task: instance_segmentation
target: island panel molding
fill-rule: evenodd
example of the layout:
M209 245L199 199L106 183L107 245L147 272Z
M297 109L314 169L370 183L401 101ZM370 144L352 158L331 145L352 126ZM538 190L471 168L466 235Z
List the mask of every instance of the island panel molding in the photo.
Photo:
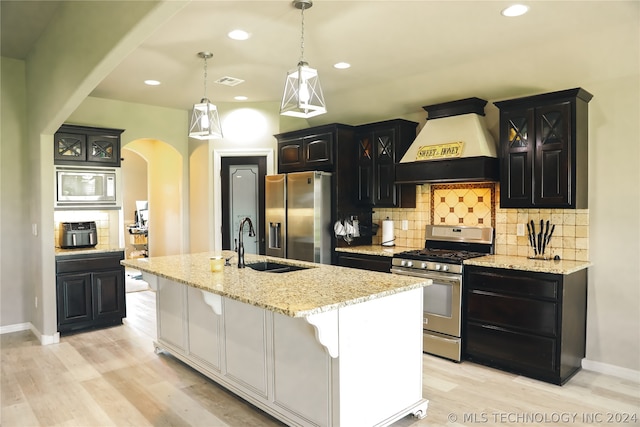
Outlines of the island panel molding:
M222 273L212 273L209 268L209 253L123 260L123 264L137 269L156 291L158 339L155 343L157 352L165 351L249 402L290 426L387 426L411 414L421 419L426 416L429 401L422 397L422 287L431 284L429 280L309 263L295 262L309 268L281 274L255 271L250 268L250 262L264 261L265 257L247 254L247 269L228 265Z

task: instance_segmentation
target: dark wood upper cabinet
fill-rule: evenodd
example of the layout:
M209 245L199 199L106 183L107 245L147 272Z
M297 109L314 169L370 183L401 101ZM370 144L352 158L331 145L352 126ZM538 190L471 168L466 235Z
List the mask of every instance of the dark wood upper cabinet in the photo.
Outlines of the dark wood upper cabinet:
M357 202L362 205L380 207L415 207L416 199L416 188L414 184L395 185L395 166L400 160L415 138L417 123L400 119L386 121L358 126L356 134L357 166Z
M355 127L338 123L325 125L292 131L275 135L278 149L278 173L285 173L316 170L321 171L332 172L332 209L331 228L335 221L355 218L359 220L362 234L351 242L352 245L371 244L371 234L362 231L366 229L371 230L372 212L370 206L363 206L357 203L356 192L356 170ZM338 239L332 234L332 247L349 245L342 239ZM337 257L334 251L332 258L333 265L337 262Z
M494 103L500 110L500 206L506 208L588 208L588 103L593 96L581 88L562 91L498 102Z
M276 135L278 142L278 169L279 173L295 172L316 170L323 171L332 171L334 168L334 158L333 154L334 138L334 131L327 129L322 129L317 133L312 131L307 134L286 134Z
M340 218L342 214L356 212L355 196L355 153L353 149L354 139L354 127L337 123L293 131L275 135L278 142L278 173L284 173L319 170L332 173L332 198L334 218Z
M97 128L64 124L60 128L54 135L54 164L59 165L75 165L120 167L121 162L121 135L124 130L118 129Z

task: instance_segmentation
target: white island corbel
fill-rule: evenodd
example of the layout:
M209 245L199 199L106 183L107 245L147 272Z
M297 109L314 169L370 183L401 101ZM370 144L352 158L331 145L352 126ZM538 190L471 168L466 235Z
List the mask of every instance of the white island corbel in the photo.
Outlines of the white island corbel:
M226 388L289 425L310 426L387 426L410 414L423 419L429 402L422 397L422 288L431 280L246 254L247 264L265 259L308 268L284 273L262 272L233 265L216 274L209 271L209 253L125 260L123 264L141 271L144 278L156 292L157 310L157 349L168 352Z

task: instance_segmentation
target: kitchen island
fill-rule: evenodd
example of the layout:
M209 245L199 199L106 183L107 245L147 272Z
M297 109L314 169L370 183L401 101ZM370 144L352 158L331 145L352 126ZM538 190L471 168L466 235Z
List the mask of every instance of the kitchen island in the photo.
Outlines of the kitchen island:
M220 272L211 272L209 266L210 253L125 260L124 265L141 271L144 278L156 292L158 335L156 345L157 351L166 351L246 400L289 425L312 426L378 426L389 425L410 414L420 418L425 417L428 403L422 396L422 287L431 284L429 280L246 254L247 268L237 268L236 258ZM304 268L283 273L256 271L249 265L267 260ZM222 252L226 258L233 257L234 252Z

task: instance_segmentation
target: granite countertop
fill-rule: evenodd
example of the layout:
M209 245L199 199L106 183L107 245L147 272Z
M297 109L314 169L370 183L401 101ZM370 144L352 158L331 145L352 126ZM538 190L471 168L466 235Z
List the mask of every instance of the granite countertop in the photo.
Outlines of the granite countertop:
M384 273L249 254L245 255L245 263L260 262L266 260L311 268L283 273L258 272L248 267L241 269L237 268L237 255L231 261L231 266L225 266L223 272L210 272L209 258L215 253L203 253L122 260L123 265L216 294L293 317L303 317L387 296L431 284L430 280L413 277L393 275ZM222 255L227 258L236 254L231 251L223 251Z
M499 255L488 255L463 261L465 265L472 265L486 267L519 270L557 274L570 274L580 270L588 268L592 265L590 262L583 261L563 260L540 260L530 259L526 257Z
M55 249L55 256L80 255L87 255L103 253L116 252L120 252L125 250L124 248L114 247L105 247L83 248L65 249L57 247Z
M336 247L334 251L341 252L370 255L392 257L396 254L403 252L423 248L417 248L397 246L368 245L367 245L361 246Z

